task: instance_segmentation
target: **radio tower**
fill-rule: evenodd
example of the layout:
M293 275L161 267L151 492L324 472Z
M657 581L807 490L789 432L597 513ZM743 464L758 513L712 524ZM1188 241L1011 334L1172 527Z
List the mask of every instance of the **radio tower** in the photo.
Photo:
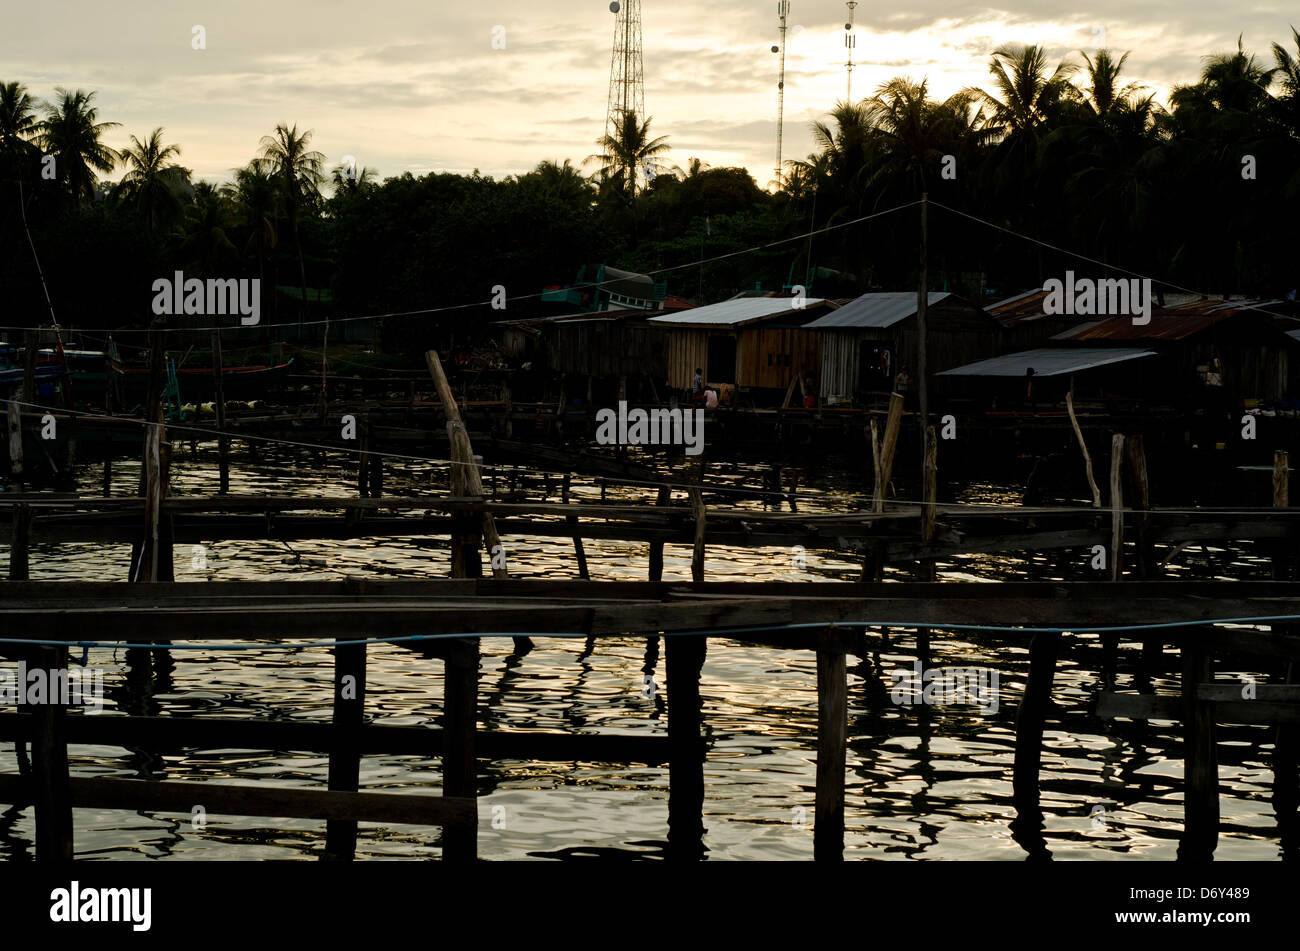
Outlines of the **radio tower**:
M847 0L846 5L849 9L849 20L845 25L845 44L848 56L846 67L847 79L846 102L852 104L851 85L851 75L854 67L853 60L853 51L855 47L855 36L853 32L854 18L854 10L858 4L857 0Z
M783 107L785 60L785 46L787 27L787 19L790 9L789 0L779 0L778 7L780 42L779 46L772 47L772 52L779 52L780 58L778 89L778 104L777 147L775 177L778 192L783 182L782 148L783 140Z
M642 32L640 14L640 0L615 0L608 5L615 17L605 135L618 140L624 123L624 116L631 111L639 124L645 120L644 88L642 60ZM636 168L626 168L625 174L629 183L635 188Z

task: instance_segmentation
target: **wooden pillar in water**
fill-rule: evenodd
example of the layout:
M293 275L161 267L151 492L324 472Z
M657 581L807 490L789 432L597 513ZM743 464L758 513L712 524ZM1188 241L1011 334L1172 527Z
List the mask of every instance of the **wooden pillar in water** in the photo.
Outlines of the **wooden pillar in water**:
M590 579L583 540L578 530L579 522L577 516L566 516L566 523L573 528L573 540L580 578L585 581ZM565 473L561 491L561 500L565 505L569 503L571 479L571 473Z
M705 752L701 731L700 675L706 652L705 635L668 635L665 648L668 712L669 774L668 859L694 861L703 856L703 811L704 791L703 772Z
M217 428L220 434L218 438L219 468L219 494L227 494L229 490L229 441L225 434L226 424L224 392L224 366L220 330L215 328L211 334L212 364L214 379L214 405Z
M329 755L328 789L354 792L358 791L361 754L360 732L363 725L366 688L367 646L363 640L356 644L339 638L334 649L334 688L332 722L335 744ZM327 820L326 848L322 859L348 861L354 859L358 826L354 819Z
M1300 732L1295 724L1280 724L1275 728L1273 801L1283 860L1296 857L1300 846L1300 815L1296 815L1300 800ZM1274 508L1289 509L1289 454L1279 449L1274 456L1273 489ZM1273 580L1293 580L1296 568L1294 545L1283 548L1280 544L1274 551L1272 565ZM1295 661L1285 661L1281 673L1282 682L1291 685L1298 683ZM1295 624L1273 624L1270 630L1281 635L1295 634Z
M443 789L445 796L477 799L475 736L477 727L477 686L479 662L479 645L477 640L468 639L455 642L444 658ZM465 862L477 859L477 816L472 825L447 825L443 831L443 857L445 861Z
M31 513L29 504L21 503L11 508L12 531L8 575L10 581L24 581L29 579L29 556Z
M73 827L64 708L57 702L58 696L46 697L49 702L32 707L33 726L32 757L36 834L36 858L42 862L72 861L73 856ZM35 650L36 663L47 671L46 683L52 686L58 683L53 674L66 669L67 649L63 647L49 647Z
M1019 840L1033 839L1041 842L1042 817L1039 790L1044 725L1051 702L1051 692L1060 646L1061 633L1057 632L1040 632L1032 635L1029 651L1029 670L1025 691L1016 715L1013 775L1013 801L1020 826Z
M695 530L692 560L692 578L694 582L703 582L705 577L705 558L706 508L699 488L690 488L690 492L695 520Z
M921 514L921 540L928 545L933 541L937 517L937 441L935 427L927 425L923 475L923 496ZM922 626L917 633L917 656L923 668L929 666L931 653L930 628ZM937 565L934 558L926 558L921 561L923 581L932 582L937 581Z
M1197 685L1213 682L1212 658L1208 649L1198 643L1186 643L1182 649L1183 666L1182 683L1184 751L1184 828L1177 854L1178 860L1200 862L1211 861L1217 845L1220 818L1214 702L1197 699Z
M652 582L662 581L664 544L662 541L652 541L650 545L648 567L648 580ZM658 490L656 506L668 506L671 496L671 488L667 485L661 485Z
M846 649L832 629L821 633L817 650L818 732L814 837L814 859L818 861L839 861L843 860L847 713Z
M11 398L7 403L7 411L9 442L9 450L11 465L11 476L19 476L23 471L23 451L22 408L18 400Z

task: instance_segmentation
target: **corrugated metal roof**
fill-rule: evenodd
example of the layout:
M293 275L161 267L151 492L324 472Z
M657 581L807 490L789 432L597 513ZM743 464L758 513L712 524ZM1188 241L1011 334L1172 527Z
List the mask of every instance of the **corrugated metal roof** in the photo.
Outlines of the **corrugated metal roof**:
M1062 349L1039 349L995 357L939 373L943 376L1005 377L1024 377L1031 367L1037 376L1042 377L1062 375L1129 360L1155 355L1155 351L1135 348Z
M689 311L652 317L649 322L658 325L694 327L725 326L733 327L784 314L792 313L824 303L824 298L805 298L804 308L796 308L792 297L759 297L755 298L740 298L695 308Z
M1042 302L1048 293L1043 288L1037 288L999 301L985 307L985 311L995 318L1004 326L1011 326L1017 323L1038 320L1046 316L1043 311Z
M1115 340L1181 340L1241 313L1280 303L1279 301L1251 300L1228 301L1216 300L1197 300L1176 306L1154 309L1149 323L1135 324L1131 316L1121 315L1082 323L1050 338L1054 340L1086 341Z
M870 292L862 295L830 313L808 324L808 329L853 329L886 328L915 314L916 310L916 292ZM953 295L947 292L928 292L928 306L932 306Z

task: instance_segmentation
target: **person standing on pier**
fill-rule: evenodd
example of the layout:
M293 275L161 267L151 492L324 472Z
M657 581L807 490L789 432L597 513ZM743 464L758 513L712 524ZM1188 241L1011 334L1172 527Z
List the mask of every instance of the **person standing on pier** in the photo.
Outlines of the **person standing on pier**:
M704 382L701 368L696 368L692 383L691 398L693 403L700 403L703 399Z

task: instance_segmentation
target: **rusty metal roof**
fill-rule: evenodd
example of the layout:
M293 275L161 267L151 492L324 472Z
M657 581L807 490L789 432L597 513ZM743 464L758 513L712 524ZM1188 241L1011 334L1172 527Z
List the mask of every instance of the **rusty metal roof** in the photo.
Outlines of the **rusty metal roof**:
M1153 309L1149 323L1135 324L1132 316L1121 315L1082 323L1051 338L1055 340L1080 341L1182 340L1237 315L1280 303L1275 300L1241 300L1237 301L1200 300L1169 307Z
M1022 321L1039 319L1045 316L1041 302L1047 295L1047 291L1039 287L996 302L985 307L984 310L1005 326L1011 325Z

